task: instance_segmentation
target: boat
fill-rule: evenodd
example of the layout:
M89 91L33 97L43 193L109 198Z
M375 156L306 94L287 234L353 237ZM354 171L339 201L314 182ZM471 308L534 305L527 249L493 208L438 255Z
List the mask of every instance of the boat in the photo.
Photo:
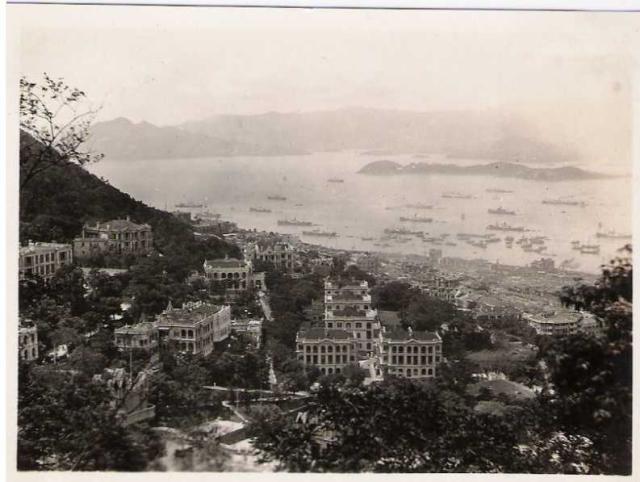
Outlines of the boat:
M280 226L303 226L307 227L309 226L313 226L312 222L305 221L301 221L294 218L295 219L289 220L278 220L277 223Z
M267 196L268 201L269 200L276 201L286 201L287 199L286 197L278 195L270 195L272 196Z
M505 239L506 242L509 243L513 243L514 239L514 237L512 236L506 236Z
M442 195L442 198L453 199L472 199L472 195L465 195L457 193L446 193Z
M407 208L413 209L417 209L428 210L433 209L433 206L431 205L427 205L422 203L419 203L415 204L408 204L404 206Z
M417 215L413 217L404 217L402 216L399 218L401 222L406 222L425 223L432 223L433 219L428 217L424 217L418 216Z
M331 178L326 182L333 183L344 183L344 180L339 178Z
M515 211L513 211L507 210L501 207L500 207L496 209L488 209L488 213L490 214L503 215L516 215Z
M581 254L599 254L600 250L600 246L598 245L581 245L579 249Z
M617 233L614 231L610 231L606 232L600 232L596 233L596 237L598 238L613 239L630 239L633 237L629 234L623 234Z
M250 207L249 211L251 212L262 213L270 213L273 212L269 209L264 208L260 208Z
M332 232L322 231L316 229L316 230L307 231L303 231L302 234L307 236L328 237L334 238L338 236L336 232Z
M543 199L542 204L553 205L574 206L586 207L586 203L582 201L574 201L568 200L557 199L553 200L544 200Z
M486 192L493 193L512 193L515 191L510 190L498 189L486 189Z
M524 227L507 225L509 224L506 223L501 223L503 224L492 224L488 226L487 227L488 230L500 231L513 232L523 232L527 230Z
M398 228L390 229L388 228L384 230L385 235L386 234L395 235L422 235L424 234L420 231L412 231L402 228Z
M174 206L177 208L195 208L202 209L206 207L205 204L193 202L182 202L184 203L179 203Z
M375 239L372 237L362 237L361 240L364 241L372 241Z

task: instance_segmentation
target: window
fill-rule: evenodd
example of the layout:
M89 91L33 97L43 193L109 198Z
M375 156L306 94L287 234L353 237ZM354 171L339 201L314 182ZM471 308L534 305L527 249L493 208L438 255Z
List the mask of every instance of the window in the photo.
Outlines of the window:
M361 328L362 328L362 323L357 322L356 324L355 322L355 327L356 329Z
M327 348L327 352L330 353L334 352L333 351L333 346L331 345L330 344Z
M323 344L320 348L320 352L323 353L327 352L326 351L326 349L324 345Z
M394 353L398 352L397 351L397 347L396 346L392 346L391 348L391 352Z
M399 346L398 349L398 353L404 353L404 348L403 346Z
M327 325L328 328L333 328L333 324L332 322L328 322Z
M392 355L391 358L391 363L395 365L396 363L397 365L397 357L394 355Z
M421 364L424 365L426 364L426 356L421 356Z
M423 346L421 348L421 353L426 353L426 348L427 347Z
M313 353L317 353L318 351L318 347L319 346L315 345L313 347Z
M423 368L421 371L422 376L423 375L426 375L426 369Z

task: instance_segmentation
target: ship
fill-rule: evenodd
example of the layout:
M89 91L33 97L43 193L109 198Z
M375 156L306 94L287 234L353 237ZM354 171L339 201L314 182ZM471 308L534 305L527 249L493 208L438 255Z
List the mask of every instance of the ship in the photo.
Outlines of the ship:
M273 212L269 209L264 208L260 208L250 207L249 211L251 212L262 213L270 213Z
M567 200L558 199L554 200L544 200L543 199L542 204L553 205L574 206L586 207L586 203L582 201L575 201Z
M493 193L512 193L515 191L510 190L498 189L486 189L486 192Z
M272 196L267 196L268 201L269 200L276 201L286 201L287 199L286 197L278 195L270 195Z
M503 224L492 224L488 226L487 227L488 230L500 231L513 232L525 232L526 230L524 227L507 225L509 224L506 223L501 223Z
M428 210L433 209L433 206L431 205L427 205L422 203L418 203L416 204L409 204L405 205L406 208L415 209Z
M344 180L339 178L331 178L326 182L333 183L344 183Z
M446 193L442 195L443 198L452 199L472 199L472 195L465 195L457 193Z
M507 210L501 207L500 207L496 209L489 209L488 212L489 214L504 215L516 215L515 211L513 211Z
M202 209L206 207L205 205L201 203L191 202L182 202L184 203L179 203L174 206L177 208L195 208Z
M290 220L284 219L286 220L278 220L277 223L280 226L303 226L307 227L309 226L313 226L313 223L308 221L301 221L294 218L294 219Z
M583 254L599 254L600 252L600 246L598 245L581 245L580 248L580 253Z
M307 236L328 237L334 238L338 236L336 232L332 232L322 231L316 229L316 230L307 231L303 231L302 234Z
M613 239L631 239L632 237L631 235L627 234L623 234L617 233L614 231L609 231L607 232L600 232L596 233L596 237L598 238Z
M402 216L399 218L401 222L405 222L426 223L432 223L434 219L427 217L415 216L411 218L412 217L404 217Z
M388 228L384 230L385 235L386 234L395 235L417 235L419 236L424 234L420 231L412 231L402 228L398 228L390 229Z

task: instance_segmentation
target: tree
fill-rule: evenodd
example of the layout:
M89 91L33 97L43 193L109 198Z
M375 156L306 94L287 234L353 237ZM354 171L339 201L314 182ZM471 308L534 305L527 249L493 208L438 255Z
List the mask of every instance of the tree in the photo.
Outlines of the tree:
M465 399L455 393L401 379L396 379L364 388L332 384L323 384L317 396L316 402L308 407L305 421L299 423L275 413L253 424L250 430L255 439L255 446L265 453L266 460L278 460L285 469L297 471L344 472L496 472L509 471L519 460L518 444L526 438L527 423L523 423L516 415L495 416L477 413L467 404Z
M37 175L54 166L67 162L73 162L82 165L99 160L104 156L80 149L89 136L90 126L99 110L84 107L83 103L86 99L86 94L79 89L70 87L61 79L53 79L45 73L42 80L39 84L30 81L25 77L20 78L20 128L34 140L20 158L20 186L21 190Z
M548 413L549 423L559 430L563 430L572 435L585 437L594 444L589 462L592 473L615 474L631 474L632 400L632 284L633 274L630 246L625 248L626 256L615 259L609 266L604 267L602 275L596 284L571 287L564 290L561 297L563 302L577 309L590 311L601 320L603 333L601 337L581 333L553 340L541 355L551 373L544 400Z
M37 375L31 365L22 364L19 369L18 412L18 470L80 470L103 471L107 470L136 471L144 470L150 460L158 455L161 451L158 439L148 431L135 432L119 423L116 407L112 406L112 396L106 388L83 377L48 371Z

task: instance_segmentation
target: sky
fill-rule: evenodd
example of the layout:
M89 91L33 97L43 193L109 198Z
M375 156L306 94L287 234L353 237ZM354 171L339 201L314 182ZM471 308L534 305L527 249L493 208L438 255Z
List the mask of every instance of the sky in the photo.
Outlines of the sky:
M589 157L629 164L633 75L637 75L637 57L640 16L617 13L395 11L73 6L11 5L7 7L10 30L9 59L18 74L38 79L44 71L86 91L91 102L101 106L99 121L120 117L166 126L220 114L249 114L327 110L351 106L422 111L445 110L499 110L524 115L545 136L583 150Z

